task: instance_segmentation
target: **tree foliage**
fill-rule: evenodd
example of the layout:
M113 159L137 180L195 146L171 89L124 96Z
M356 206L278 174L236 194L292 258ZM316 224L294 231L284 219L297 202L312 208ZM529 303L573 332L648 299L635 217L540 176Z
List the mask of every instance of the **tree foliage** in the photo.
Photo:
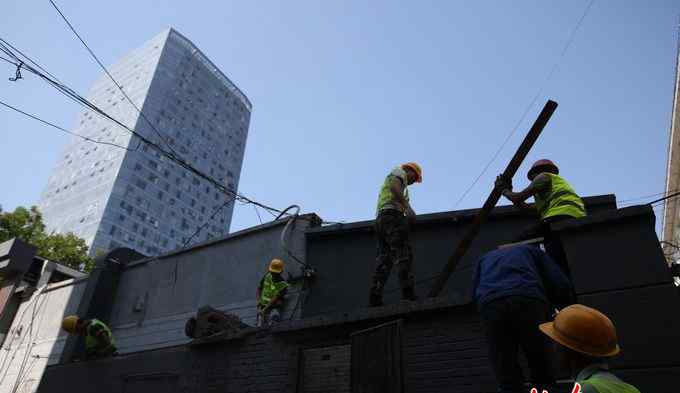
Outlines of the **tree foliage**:
M93 268L94 260L87 255L88 247L84 240L69 232L65 234L51 233L46 233L42 217L36 206L32 206L29 210L24 207L18 207L12 212L3 212L0 206L0 243L14 238L18 238L37 247L37 255L52 261L58 262L78 270L88 272Z

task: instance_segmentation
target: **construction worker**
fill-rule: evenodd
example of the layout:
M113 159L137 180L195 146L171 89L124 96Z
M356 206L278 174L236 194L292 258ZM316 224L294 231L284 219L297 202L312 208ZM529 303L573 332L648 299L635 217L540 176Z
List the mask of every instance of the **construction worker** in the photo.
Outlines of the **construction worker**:
M633 386L622 381L609 371L606 360L620 353L615 327L607 316L595 309L579 304L575 304L561 310L556 316L553 322L542 323L539 327L542 332L558 344L558 352L570 369L580 389L574 387L572 392L589 393L641 393L638 389Z
M409 221L415 218L415 213L409 202L408 185L422 182L422 170L417 163L409 162L394 168L387 176L379 192L376 215L375 230L378 238L377 251L377 264L370 293L369 302L370 306L381 306L383 302L383 290L393 265L397 265L399 272L398 274L402 293L402 299L412 301L417 299L414 288L414 278L411 271L412 259L412 253L409 241Z
M551 310L573 303L571 283L555 262L535 244L525 244L501 248L490 252L480 258L473 280L473 296L479 311L488 346L488 352L499 387L498 392L513 392L528 391L523 388L524 377L518 360L518 351L521 346L528 362L532 380L540 392L554 385L555 379L551 365L550 347L537 327L541 323L550 320Z
M512 184L511 179L505 179L502 175L498 176L495 185L502 190L502 195L511 201L514 205L538 215L540 221L523 232L516 240L520 241L534 238L543 237L546 250L564 270L569 275L569 270L564 252L561 247L551 234L550 224L567 219L585 217L586 213L584 203L568 182L559 175L559 169L555 163L547 159L540 159L533 164L527 175L531 183L523 190L519 192L512 192ZM534 196L535 203L532 207L524 201Z
M117 351L111 329L104 323L97 319L90 319L88 320L82 319L75 315L71 315L64 318L62 322L62 328L70 334L80 335L85 337L86 355L87 359L100 358L115 355Z
M284 269L284 261L275 258L271 261L267 272L260 281L257 290L258 312L258 325L262 326L266 326L273 322L279 322L284 299L289 285L287 281L281 276Z

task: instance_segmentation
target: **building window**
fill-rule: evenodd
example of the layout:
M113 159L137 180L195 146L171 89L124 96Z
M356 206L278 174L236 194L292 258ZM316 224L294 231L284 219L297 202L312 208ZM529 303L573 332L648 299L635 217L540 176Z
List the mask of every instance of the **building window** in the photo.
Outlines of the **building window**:
M145 190L147 184L144 180L140 179L136 179L135 185L140 188L140 189Z

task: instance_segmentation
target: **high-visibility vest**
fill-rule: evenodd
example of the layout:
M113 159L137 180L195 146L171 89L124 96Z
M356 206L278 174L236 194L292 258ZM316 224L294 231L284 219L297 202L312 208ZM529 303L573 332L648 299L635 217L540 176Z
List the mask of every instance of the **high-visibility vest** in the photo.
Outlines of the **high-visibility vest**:
M262 306L266 306L275 298L276 298L281 291L290 285L284 280L276 282L273 279L272 273L268 272L264 277L260 297L259 304Z
M637 388L618 379L612 376L608 377L606 372L597 372L588 379L579 382L584 390L588 387L591 387L599 393L641 393Z
M542 220L543 219L554 216L566 215L577 218L586 216L586 210L583 202L570 185L561 177L557 175L549 173L543 173L551 178L551 186L549 190L535 194L534 196L535 202L535 206Z
M392 178L396 176L391 173L385 179L381 188L378 199L376 211L376 216L382 210L389 205L393 205L396 209L397 202L395 201L391 191L391 186ZM409 196L408 189L406 185L404 185L404 197L406 201L409 201Z
M112 333L109 327L104 323L97 319L91 319L86 331L85 342L86 348L88 351L103 352L108 352L111 350L115 351L115 345ZM91 329L96 327L102 327L108 337L109 343L106 347L100 348L99 345L100 345L99 341L95 335L91 334Z

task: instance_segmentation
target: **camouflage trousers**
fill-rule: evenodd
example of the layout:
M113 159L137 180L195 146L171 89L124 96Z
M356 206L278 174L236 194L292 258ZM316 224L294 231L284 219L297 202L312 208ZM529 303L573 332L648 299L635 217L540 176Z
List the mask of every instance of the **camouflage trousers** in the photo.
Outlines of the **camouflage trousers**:
M402 298L410 300L415 299L414 288L414 277L411 271L413 258L409 238L408 220L401 212L394 210L384 210L377 216L375 227L377 238L377 264L373 279L373 284L371 290L371 304L382 303L383 290L393 266L397 265L399 280L402 292Z

